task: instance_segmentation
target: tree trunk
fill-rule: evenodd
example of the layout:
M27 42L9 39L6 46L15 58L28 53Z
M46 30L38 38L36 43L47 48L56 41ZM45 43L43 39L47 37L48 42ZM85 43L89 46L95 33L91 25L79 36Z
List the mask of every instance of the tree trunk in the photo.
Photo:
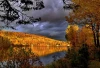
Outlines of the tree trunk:
M95 26L97 27L96 30L96 35L97 39L95 40L97 40L97 44L98 52L98 58L100 62L100 47L99 36L99 25Z
M97 43L95 30L95 26L92 24L91 23L92 27L93 34L94 42L94 43L97 48Z
M99 36L99 25L97 25L96 35L97 39L96 38L97 42L97 47L100 47Z

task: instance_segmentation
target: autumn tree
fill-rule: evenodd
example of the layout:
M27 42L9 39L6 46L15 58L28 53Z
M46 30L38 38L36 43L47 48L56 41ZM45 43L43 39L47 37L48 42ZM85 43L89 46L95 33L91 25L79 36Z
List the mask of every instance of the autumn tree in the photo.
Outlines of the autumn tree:
M66 30L66 34L65 39L66 37L67 41L70 41L73 47L75 47L78 41L78 32L79 28L78 25L74 25L76 24L72 25L69 25L67 29Z
M92 46L93 44L93 35L91 34L93 34L91 29L90 27L89 29L87 24L86 26L83 26L82 29L81 27L79 32L78 35L79 44L88 44L88 46Z
M0 0L0 21L5 23L6 25L6 27L9 27L7 26L15 21L17 25L18 24L28 24L34 22L36 22L42 19L40 17L38 18L34 18L33 16L29 16L24 12L31 10L40 10L44 8L45 7L43 1L41 0ZM10 27L14 29L13 27L9 26Z
M100 0L87 0L89 1L85 0L72 0L73 2L74 5L73 6L72 5L73 10L74 11L70 13L69 16L66 17L67 21L69 21L71 24L74 23L82 25L84 25L88 24L89 26L87 27L92 28L93 35L94 41L94 45L98 48L99 47L100 49L100 40L99 36L100 32L100 7L99 9L100 5ZM78 6L77 7L77 8L74 6L75 5L80 5Z

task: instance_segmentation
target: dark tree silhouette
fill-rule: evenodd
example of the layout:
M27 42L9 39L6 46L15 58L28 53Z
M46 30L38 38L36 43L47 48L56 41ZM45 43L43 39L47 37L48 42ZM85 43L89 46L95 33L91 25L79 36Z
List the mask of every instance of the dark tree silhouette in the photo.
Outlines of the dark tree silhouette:
M26 11L28 11L33 9L34 10L40 10L44 8L45 8L44 4L42 0L1 0L0 3L0 21L4 22L6 25L6 27L11 27L8 25L12 22L16 21L16 24L28 24L34 22L40 21L41 20L40 16L39 18L35 18L31 16L29 16L26 14L23 13ZM18 8L20 8L20 10L19 10L13 5L18 4ZM24 17L27 17L28 19L29 20L25 20ZM13 28L12 25L11 28ZM21 20L20 18L21 15Z
M62 0L64 4L63 8L66 10L73 9L74 11L78 9L78 8L81 6L74 3L70 1L72 0Z

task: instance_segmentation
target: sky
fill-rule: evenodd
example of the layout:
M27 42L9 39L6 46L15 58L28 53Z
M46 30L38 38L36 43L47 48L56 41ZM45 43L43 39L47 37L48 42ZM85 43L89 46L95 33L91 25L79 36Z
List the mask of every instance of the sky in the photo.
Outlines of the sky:
M34 17L41 17L42 19L43 20L32 24L24 25L20 25L16 26L16 30L17 29L16 31L29 33L34 34L43 35L44 36L58 40L66 41L64 40L66 40L65 37L65 31L68 25L68 23L65 18L65 16L67 16L69 14L70 10L66 10L66 12L63 8L63 4L62 0L43 0L45 7L45 8L41 10L37 10L33 11L35 10L28 11L28 13L26 14L32 15ZM2 30L15 31L15 30L12 30L7 28Z

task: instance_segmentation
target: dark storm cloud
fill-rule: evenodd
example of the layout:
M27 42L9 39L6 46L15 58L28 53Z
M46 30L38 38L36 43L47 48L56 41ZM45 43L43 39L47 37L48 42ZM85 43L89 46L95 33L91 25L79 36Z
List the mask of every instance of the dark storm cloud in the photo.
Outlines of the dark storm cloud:
M42 23L38 23L40 22L34 24L34 28L33 25L23 25L16 28L19 29L20 32L23 32L21 31L33 34L37 34L42 35L55 39L61 40L65 40L65 30L68 24L66 23L68 22L62 21L60 24L60 22L55 24L55 23L46 22Z
M41 22L33 23L33 25L31 24L25 25L21 25L16 27L18 30L17 31L30 33L35 34L43 35L51 38L61 40L65 40L65 30L68 24L65 20L65 16L68 15L68 14L70 10L64 11L63 7L63 3L62 0L43 0L44 2L45 8L41 10L35 11L28 11L28 13L26 14L32 15L34 17L41 17L42 19L42 21Z

